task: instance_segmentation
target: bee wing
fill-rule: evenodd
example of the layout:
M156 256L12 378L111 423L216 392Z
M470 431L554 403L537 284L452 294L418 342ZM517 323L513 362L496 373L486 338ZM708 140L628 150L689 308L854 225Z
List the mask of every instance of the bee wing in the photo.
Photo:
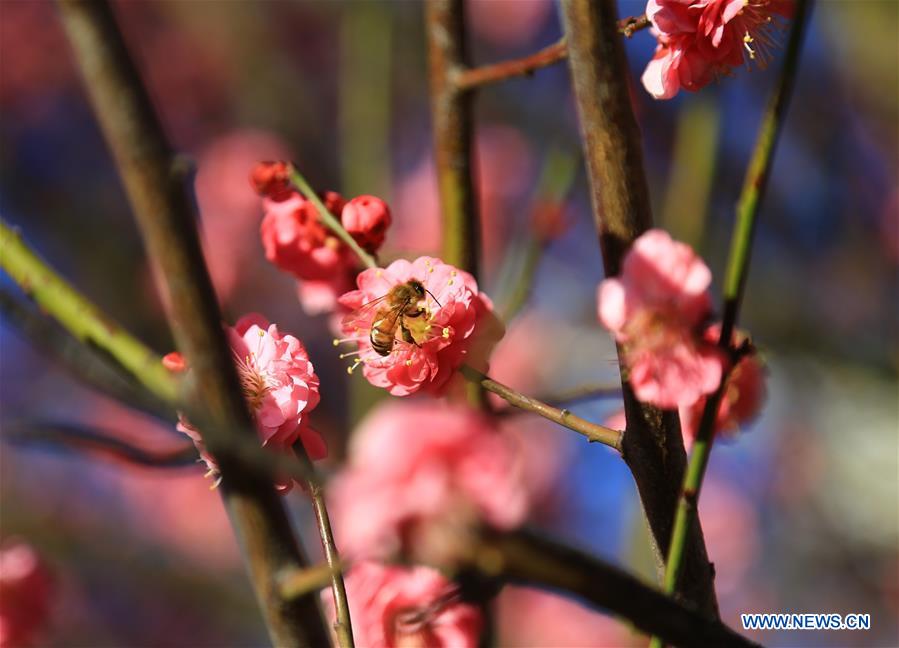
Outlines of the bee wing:
M366 303L344 316L341 321L343 329L355 329L366 330L370 328L376 310L382 305L389 295L388 293L382 296Z

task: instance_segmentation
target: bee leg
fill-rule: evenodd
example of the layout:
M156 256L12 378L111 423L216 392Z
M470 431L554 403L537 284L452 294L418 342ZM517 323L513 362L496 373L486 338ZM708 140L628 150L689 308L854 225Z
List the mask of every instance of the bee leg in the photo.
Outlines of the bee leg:
M409 311L405 313L405 317L416 318L422 316L425 312L425 308L419 308L413 311Z

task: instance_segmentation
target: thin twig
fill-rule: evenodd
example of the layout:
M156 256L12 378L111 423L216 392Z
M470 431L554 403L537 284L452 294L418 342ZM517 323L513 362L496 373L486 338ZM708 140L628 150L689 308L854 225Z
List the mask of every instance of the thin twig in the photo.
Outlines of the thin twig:
M626 252L635 239L653 225L639 132L631 103L628 84L628 67L616 13L616 3L587 0L563 0L561 13L568 43L568 56L583 141L593 213L599 235L606 277L617 275ZM652 542L660 573L664 571L664 558L668 552L678 494L686 466L686 458L676 412L665 412L638 402L622 374L623 396L627 424L622 443L622 455L634 477L652 536ZM684 584L684 595L708 614L718 616L713 584L714 574L707 556L703 536L697 522L687 549L687 577ZM626 371L627 363L620 362L621 371Z
M353 648L354 642L348 598L342 571L340 558L333 534L322 485L319 480L310 480L305 483L312 502L323 551L330 575L330 585L335 608L336 620L333 626L339 648ZM294 446L298 459L314 475L314 467L300 442Z
M468 91L489 84L499 82L519 76L529 76L538 70L564 60L567 55L567 46L566 41L563 36L559 41L525 57L497 63L484 65L460 71L454 76L454 82L459 89ZM629 38L635 32L647 27L651 24L645 15L624 18L619 21L619 32Z
M791 32L779 81L762 122L736 210L737 217L732 236L731 249L724 284L724 311L719 344L725 352L732 353L731 341L744 292L753 240L762 198L771 168L776 145L783 126L798 67L802 41L811 5L810 0L800 0L796 5ZM707 399L685 476L678 505L664 583L666 592L672 593L677 590L683 567L684 549L696 511L698 501L714 438L715 421L726 386L729 372L725 372L718 390Z
M540 401L552 407L561 407L581 402L609 398L621 398L622 392L620 384L614 385L586 385L552 394L539 396L532 400ZM510 407L495 413L500 416L510 416L528 411L514 407Z
M460 371L467 380L480 384L484 389L501 397L513 406L536 414L585 436L589 441L603 444L620 451L622 436L621 432L586 420L573 414L568 410L556 408L535 399L526 396L510 388L467 366L463 366Z
M53 339L52 347L66 347L73 359L83 360L86 354L95 353L134 380L136 388L142 389L140 397L150 402L156 402L172 414L160 413L160 418L173 420L178 410L187 409L191 420L195 418L189 404L167 399L178 391L178 380L165 370L161 375L158 370L162 365L161 357L143 344L76 290L38 256L16 232L0 221L0 244L4 252L0 257L0 266L38 305L43 313L53 318L67 335L62 339ZM271 478L276 475L287 475L299 481L316 480L315 476L292 458L263 449L254 435L242 435L234 427L226 449L228 454ZM80 342L86 349L77 354L69 347ZM41 326L31 317L37 314L29 313L27 327ZM14 323L20 323L22 312L16 311ZM79 379L85 379L85 374L72 367ZM51 335L58 336L61 331L55 329ZM134 367L129 374L127 367Z
M517 59L466 69L457 73L454 78L454 83L459 89L467 91L481 86L520 76L528 76L540 69L564 60L567 52L564 36L558 41L530 55Z
M6 290L0 288L0 311L5 319L23 334L31 344L74 377L94 389L137 410L163 421L172 422L177 419L174 408L141 385L132 373L128 372L113 354L93 344L85 344L72 336L61 326Z
M473 129L471 94L460 90L454 82L456 71L467 68L468 58L462 0L431 0L425 6L425 27L428 45L429 70L433 139L435 161L443 224L443 260L478 277L481 233L477 199L472 175L471 152Z
M96 453L127 464L155 468L170 468L195 466L198 460L198 454L193 444L182 444L182 447L166 451L145 449L126 441L117 435L84 426L52 421L25 421L3 422L0 438L6 441L19 444L29 444L42 443L90 454Z
M289 172L291 183L295 185L305 197L315 205L320 218L327 227L347 245L368 268L377 268L377 263L373 257L363 250L356 241L342 225L339 218L330 212L316 192L311 187L295 166L291 165Z
M77 339L86 346L100 350L115 358L122 369L151 391L156 397L171 404L176 400L178 385L152 352L73 289L28 248L19 234L4 221L0 220L0 247L4 251L0 258L0 266L43 311L51 315Z
M244 552L245 561L273 643L278 646L325 645L329 639L314 594L287 602L280 600L276 575L286 568L303 568L307 562L291 528L283 502L275 492L267 474L253 470L229 451L236 435L256 436L221 323L220 311L202 255L193 208L168 141L107 2L99 0L58 0L60 14L102 131L114 157L151 260L169 295L169 320L179 350L183 352L192 369L186 401L201 409L198 423L210 453L217 459L223 479L221 491Z

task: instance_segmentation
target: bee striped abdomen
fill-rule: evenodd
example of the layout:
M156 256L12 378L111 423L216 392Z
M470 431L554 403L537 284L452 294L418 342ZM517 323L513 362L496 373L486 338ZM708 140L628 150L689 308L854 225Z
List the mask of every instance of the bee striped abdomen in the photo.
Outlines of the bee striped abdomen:
M373 321L370 332L370 340L372 348L381 356L386 356L390 354L394 344L396 324L396 317L391 317L390 313L383 313L379 312Z

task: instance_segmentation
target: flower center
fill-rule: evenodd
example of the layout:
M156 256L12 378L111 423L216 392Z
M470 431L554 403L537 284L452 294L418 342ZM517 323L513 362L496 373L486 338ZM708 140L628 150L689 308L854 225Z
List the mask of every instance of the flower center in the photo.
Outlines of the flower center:
M266 375L257 366L255 360L255 354L251 354L237 361L238 373L241 387L245 397L249 403L252 412L258 411L270 389Z

